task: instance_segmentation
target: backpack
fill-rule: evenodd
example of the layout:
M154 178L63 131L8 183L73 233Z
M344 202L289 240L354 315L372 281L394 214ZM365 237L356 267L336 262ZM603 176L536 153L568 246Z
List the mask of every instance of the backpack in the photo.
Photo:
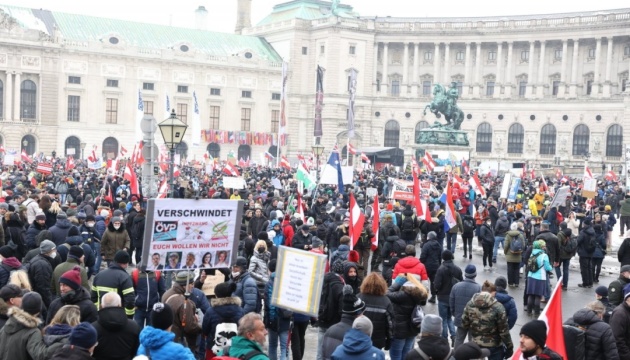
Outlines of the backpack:
M564 245L561 246L563 246L563 250L567 253L572 254L577 250L577 240L573 237L569 237Z
M237 323L219 323L216 327L213 343L214 344L211 349L214 354L224 354L228 353L232 338L237 335Z
M132 279L134 287L137 287L138 282L139 278L139 271L137 268L132 271ZM161 277L161 272L159 271L154 271L156 282L160 282L159 281ZM149 274L146 275L149 276Z
M524 248L524 238L522 234L520 234L516 237L512 237L510 243L509 250L511 254L520 254L523 252Z
M540 266L539 266L537 261L538 257L543 253L542 251L540 252L534 256L530 256L530 257L527 262L527 270L530 272L536 272L542 267Z
M556 214L556 218L557 224L559 224L563 222L564 220L564 218L561 212L559 211L557 211Z
M404 256L405 254L406 243L405 240L399 238L399 239L394 242L392 246L392 250L390 253L390 258L399 257Z
M473 232L475 227L474 222L475 221L471 218L467 217L463 219L463 232L467 233L471 233Z
M596 236L594 236L586 235L590 238L585 242L585 251L588 253L592 253L594 252L598 242Z
M414 221L413 216L408 216L410 217L404 217L400 228L401 232L401 235L407 238L411 238L415 236L414 225Z

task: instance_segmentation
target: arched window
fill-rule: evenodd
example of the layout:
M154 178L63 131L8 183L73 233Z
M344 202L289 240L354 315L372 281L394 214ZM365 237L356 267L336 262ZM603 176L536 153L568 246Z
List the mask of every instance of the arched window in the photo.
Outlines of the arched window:
M278 149L276 145L273 145L269 147L268 151L272 156L277 157L277 153ZM281 150L280 153L281 155ZM245 158L244 160L246 160Z
M102 147L102 151L103 159L114 159L117 157L118 153L118 140L112 137L107 137L103 142Z
M348 166L352 166L353 164L353 158L354 158L352 154L347 153L347 145L345 145L341 150L341 156L342 162L343 164L343 160L347 159L347 155L349 155L349 159L347 163L345 164Z
M4 88L3 83L0 79L0 119L2 119L4 114L4 110L3 112L4 106Z
M426 121L421 121L417 123L415 127L415 133L414 142L417 141L418 138L421 130L430 126L428 122Z
M621 157L623 149L623 137L622 126L615 124L608 129L606 141L606 156L617 157Z
M80 158L81 153L80 146L80 139L75 136L70 136L65 140L64 153L65 156L71 155L76 159Z
M240 145L238 148L238 159L240 159L242 158L247 161L247 159L251 157L251 147L248 145Z
M590 132L589 127L583 124L579 124L574 130L573 139L572 154L578 156L587 154L589 151Z
M36 119L37 97L37 89L36 84L30 80L26 80L22 82L20 90L21 91L20 106L20 119Z
M508 133L508 153L513 153L518 154L523 153L524 130L522 125L518 123L515 123L510 126Z
M187 158L188 146L184 141L181 141L177 146L175 150L175 153L180 155L180 159Z
M488 153L492 152L493 131L492 127L489 123L485 122L479 125L477 129L476 142L476 152L481 153Z
M398 148L399 144L400 132L400 128L398 122L395 120L390 120L385 124L384 139L384 147L394 147Z
M21 144L21 149L26 151L26 153L30 156L32 156L36 151L36 147L37 145L35 137L31 135L24 135L26 136L22 137Z
M540 139L540 154L547 155L555 155L556 151L555 146L556 148L556 129L554 125L550 124L546 124L541 130Z
M206 150L212 158L219 158L220 156L220 145L214 142L209 144L208 145Z

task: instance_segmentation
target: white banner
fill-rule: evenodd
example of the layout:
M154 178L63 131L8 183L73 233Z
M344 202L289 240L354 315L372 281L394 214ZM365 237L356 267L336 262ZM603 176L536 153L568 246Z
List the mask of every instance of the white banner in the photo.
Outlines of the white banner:
M223 186L227 189L244 189L246 184L245 185L245 180L241 177L229 177L225 176L222 178L223 182Z
M320 184L327 184L338 185L338 177L337 170L329 164L325 164L321 174L320 180ZM353 177L353 168L350 166L341 166L342 175L342 179L344 184L351 184Z
M209 268L227 268L235 261L242 213L241 201L225 200L159 199L150 199L147 209L147 218L145 226L144 248L141 266L145 266L150 270L167 270Z
M500 198L504 198L507 199L510 187L511 179L511 175L510 173L506 173L503 181L500 196Z
M567 197L568 196L570 195L570 186L564 186L559 188L555 195L552 202L551 203L549 208L551 208L559 206L565 206Z
M6 156L5 154L3 161L3 165L14 165L15 163L15 157L16 156L7 154Z

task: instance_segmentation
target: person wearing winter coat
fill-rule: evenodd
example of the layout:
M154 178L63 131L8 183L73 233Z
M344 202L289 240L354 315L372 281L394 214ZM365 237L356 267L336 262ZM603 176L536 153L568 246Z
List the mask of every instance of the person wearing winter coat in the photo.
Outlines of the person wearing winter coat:
M468 334L468 330L462 327L462 316L466 306L473 296L475 294L481 292L481 286L477 283L475 281L477 274L475 265L469 263L464 270L464 280L459 282L452 287L449 299L449 303L450 311L454 318L454 324L457 328L457 332L454 349L463 343Z
M64 273L59 279L60 293L60 297L53 300L48 309L46 323L50 323L57 312L63 305L77 305L80 310L81 322L86 321L90 323L97 320L98 315L98 311L91 299L90 292L81 285L80 266L75 266L74 268Z
M127 270L129 259L128 252L120 250L116 254L113 261L106 270L100 272L93 278L92 285L91 300L99 307L103 296L114 289L123 300L123 304L128 317L133 317L135 309L135 296L132 279Z
M624 302L624 297L625 295L624 290L630 283L630 265L623 265L620 269L620 273L619 277L611 282L608 287L609 302L614 306L618 306Z
M567 290L570 273L569 270L570 260L575 256L576 250L570 251L570 244L573 235L572 231L568 226L566 222L562 222L559 226L560 230L557 235L558 239L559 246L560 252L559 258L560 264L557 269L561 268L562 284L563 290Z
M549 258L545 251L546 247L544 240L536 240L533 244L533 249L528 260L534 258L536 263L537 269L536 271L527 270L527 283L525 293L527 296L527 313L537 318L541 311L540 307L541 299L548 296L548 273L552 271L553 269L549 261Z
M317 359L322 359L322 343L324 335L329 328L341 320L342 310L342 300L344 284L343 274L344 270L343 262L338 261L331 265L331 272L325 274L320 299L320 306L318 310L318 332Z
M256 236L260 231L265 231L269 223L267 219L263 214L262 209L256 208L254 213L254 217L251 218L248 225L247 233L252 236Z
M507 317L505 309L495 298L496 287L486 280L480 293L474 295L465 308L462 317L462 327L469 331L473 341L482 348L487 348L490 352L489 359L497 359L510 358L513 353L513 344L510 336Z
M137 268L132 271L132 279L135 295L135 306L134 319L139 327L139 331L143 329L145 325L151 325L151 312L154 304L160 301L166 291L165 280L165 273L158 270L146 270L142 271Z
M590 216L587 216L584 220L582 229L579 234L577 242L578 244L577 252L579 257L579 262L582 279L582 283L577 285L580 287L592 288L593 284L593 269L592 256L594 251L589 252L588 245L592 237L595 240L596 234L592 225L592 220Z
M255 280L259 290L259 294L264 294L264 290L269 280L269 274L268 265L270 261L271 254L267 249L267 243L263 240L258 240L255 246L255 250L253 255L250 260L248 271L251 277Z
M330 360L333 353L342 343L344 336L352 327L353 322L359 317L362 316L366 306L364 302L355 296L351 286L345 285L342 291L342 313L340 321L327 329L322 340L322 360Z
M511 330L514 326L518 317L517 309L515 301L513 297L507 293L506 288L508 281L502 276L498 276L495 280L494 284L496 288L495 298L504 306L507 315L508 323L508 328Z
M31 194L28 199L23 202L22 205L26 206L27 210L26 215L27 213L27 219L29 224L31 224L35 221L37 213L41 211L38 203L39 201L39 195L37 194ZM44 216L44 221L45 219L45 214Z
M68 256L66 261L56 266L53 272L53 281L55 284L55 293L58 297L60 294L60 285L59 281L62 275L67 272L77 267L80 269L81 281L81 286L86 288L86 290L91 291L91 287L88 279L87 272L83 266L83 263L85 256L82 248L75 246L70 249L71 250Z
M366 307L363 316L369 318L374 326L374 330L371 336L372 343L374 347L381 349L390 350L393 334L393 327L394 311L392 303L386 295L387 289L387 284L379 273L371 272L363 281L361 285L360 292L357 297L365 303Z
M98 336L98 344L94 350L93 356L95 360L131 360L137 352L139 344L139 340L140 328L134 320L128 319L122 306L121 299L119 295L115 293L109 293L103 296L101 304L101 308L98 312L98 320L92 322Z
M265 326L268 332L269 356L272 359L278 359L283 360L287 359L289 350L288 346L289 332L293 313L290 311L271 304L274 283L276 276L276 261L274 260L269 263L269 280L265 288L264 295L265 303L264 320ZM280 348L280 352L278 355L278 344Z
M101 248L101 234L96 230L96 226L95 217L92 215L87 215L85 221L79 228L79 232L83 239L83 244L88 245L91 249L94 256L94 265L88 269L88 273L89 277L99 272L102 261Z
M20 261L14 256L15 254L14 250L10 246L7 245L0 247L0 258L1 262L0 267L0 288L4 287L5 285L9 283L10 277L12 271L21 270L25 269Z
M546 245L546 252L549 258L549 262L556 270L556 275L560 276L559 275L559 257L560 253L559 242L558 238L552 230L550 225L548 221L543 221L541 224L539 233L534 240L544 240Z
M448 250L444 250L442 254L442 259L443 261L435 276L435 286L437 293L438 307L439 315L442 320L442 331L440 335L447 339L450 331L451 342L453 345L456 338L456 332L453 320L453 315L451 312L449 303L450 299L450 294L454 285L459 282L463 281L463 278L461 269L453 263L453 256L452 252Z
M336 251L333 252L330 259L330 263L334 263L338 260L344 261L348 260L348 256L350 251L349 243L350 245L350 237L348 236L342 236L339 240L339 245Z
M256 281L247 270L247 260L243 257L239 256L235 264L232 265L232 272L230 281L236 284L236 288L232 295L240 298L242 305L245 314L252 312L260 313L260 293Z
M36 237L42 230L46 230L47 228L45 223L46 217L44 213L40 211L36 215L34 220L30 224L26 231L25 238L25 244L28 250L31 250L37 248L39 244L36 243Z
M463 258L467 257L472 260L473 247L472 249L472 240L475 234L476 226L476 221L472 216L468 214L464 214L462 217L462 234L463 252L464 250ZM465 226L471 223L472 227Z
M129 235L125 228L121 218L119 217L113 217L107 228L102 236L101 245L101 252L103 260L107 261L108 267L117 251L121 250L128 251L130 244L130 240Z
M299 229L293 236L291 246L294 248L303 250L307 251L311 249L311 244L313 235L310 232L310 227L304 223Z
M128 232L130 236L131 244L129 251L131 256L131 252L135 249L135 263L139 264L141 260L143 244L144 240L144 233L146 218L144 209L140 209L135 215L131 223L131 228Z
M442 319L436 315L432 314L427 314L422 321L417 349L413 349L406 354L405 360L424 360L428 359L441 360L450 360L452 351L448 340L442 337L443 328L442 327ZM420 351L425 354L421 355Z
M395 229L390 227L385 230L381 229L379 232L379 237L381 231L388 231L384 238L385 240L383 244L380 248L382 261L382 273L388 284L391 283L391 274L398 260L404 256L404 251L406 247L404 240L401 240Z
M278 220L274 219L271 223L272 230L269 233L271 240L276 247L278 246L285 245L284 238L285 240L284 235L282 230L280 222Z
M54 243L48 239L41 242L39 249L40 254L36 256L30 261L28 273L33 290L39 293L45 306L49 307L53 297L52 289L53 269L53 265L57 265L53 260L56 256L56 248Z
M60 245L65 242L69 231L72 226L74 226L68 219L66 213L61 211L57 214L56 218L57 220L55 224L49 229L52 234L53 239L52 240L56 245Z
M0 331L0 359L5 360L48 360L49 356L46 345L43 341L41 332L38 327L41 322L39 315L42 308L42 298L37 292L29 292L23 296L21 307L11 307L8 312L9 318L4 326Z
M7 212L4 217L6 226L5 231L4 229L5 235L6 245L10 245L14 250L16 258L21 261L28 251L25 241L25 234L24 225L20 218L18 213Z
M621 266L626 265L630 265L630 237L626 236L623 241L619 248L617 253L618 261L619 261Z
M388 290L387 295L391 302L394 308L393 338L389 354L391 360L402 360L405 355L411 350L415 338L418 334L420 330L412 321L416 305L425 306L428 297L428 293L425 287L415 280L412 276L408 278L401 274L394 281Z
M430 281L431 298L428 301L435 304L437 292L435 288L435 276L441 263L442 245L437 239L437 235L433 230L427 234L427 242L423 245L420 257L420 260L425 267Z
M137 355L142 355L149 356L153 360L196 360L190 349L174 341L175 334L170 331L173 324L174 315L173 311L169 305L161 303L155 303L151 313L151 320L152 326L147 326L141 331L139 336L140 344L138 348Z
M211 305L206 311L203 318L202 331L206 339L206 358L211 358L218 354L213 353L214 346L222 346L223 344L214 342L217 336L216 329L219 324L228 323L237 324L244 314L240 297L230 296L236 289L236 284L230 282L226 282L217 285L214 290L216 297L210 300ZM220 337L217 341L221 341Z
M385 360L384 352L372 345L371 337L373 332L373 325L369 318L362 316L354 320L352 324L352 328L344 335L342 343L335 350L331 356L331 360L361 360L366 359Z
M593 224L593 230L595 231L597 244L596 243L595 249L592 255L593 275L593 283L599 283L599 276L601 272L602 266L603 261L606 254L606 230L602 228L606 226L604 222L604 224Z
M171 288L164 293L161 300L164 304L168 305L174 310L176 318L171 331L175 334L175 341L179 343L185 343L194 353L197 349L197 339L198 335L201 331L201 327L196 321L196 310L197 306L193 306L190 301L195 302L192 298L192 293L194 289L194 277L192 272L184 271L180 271L175 274ZM186 292L191 294L190 299L185 296ZM188 306L184 308L185 302ZM193 321L192 325L189 321Z
M610 320L610 326L615 337L618 351L620 359L630 359L630 287L628 287L628 291L625 295L623 302L613 310Z
M418 276L420 281L425 281L429 279L425 265L416 257L416 250L415 245L407 245L405 248L405 256L397 261L394 267L392 275L392 279L394 279L400 274L408 273L413 274Z
M69 343L69 339L72 329L76 326L80 324L80 310L77 306L70 305L60 308L48 326L43 329L43 340L47 348L48 354L53 354L62 347Z
M0 289L0 329L2 329L8 320L9 317L8 312L12 307L19 307L21 303L22 297L22 289L18 286L14 284L8 284Z
M499 217L496 221L494 228L494 232L495 238L492 253L492 262L496 264L496 259L498 251L499 245L505 247L504 242L506 233L510 230L510 221L507 216L507 212L504 210L499 211Z
M616 340L610 325L603 322L603 314L605 310L604 306L598 300L590 303L584 308L577 311L565 324L579 327L585 331L585 359L594 360L616 360L620 359L617 349ZM574 344L567 344L568 347Z
M492 255L495 238L494 231L492 227L492 222L490 218L486 218L483 223L480 227L479 233L479 237L483 250L482 260L483 259L484 270L488 270L492 271Z
M507 264L507 273L508 285L518 287L520 279L519 272L521 261L522 251L524 251L527 244L524 233L520 230L519 226L520 222L515 222L510 225L510 231L508 231L505 237L505 241L504 252ZM511 250L512 242L514 241L520 241L522 245L521 252Z

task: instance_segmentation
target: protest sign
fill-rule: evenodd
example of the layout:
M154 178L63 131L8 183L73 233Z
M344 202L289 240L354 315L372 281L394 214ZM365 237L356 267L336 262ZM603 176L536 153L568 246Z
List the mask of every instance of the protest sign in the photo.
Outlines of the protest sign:
M583 182L583 188L581 194L582 196L590 199L594 198L597 194L597 180L593 178L589 177L584 177Z
M570 196L570 186L564 186L559 188L555 195L555 196L552 201L549 208L551 208L561 206L566 206L566 202L567 196Z
M7 166L8 165L14 165L15 163L15 157L16 156L7 154L6 156L5 154L3 161L3 165Z
M278 256L276 274L271 300L271 304L282 308L316 317L318 314L320 298L325 271L326 257L327 256L315 253L283 246L278 247Z
M509 201L515 202L520 187L521 179L517 177L514 177L511 181L511 182L507 199Z
M225 188L228 189L244 189L246 184L245 185L245 180L241 177L232 177L224 176L222 179L222 183Z
M366 188L366 196L369 198L371 198L378 195L378 189L376 188L368 187L370 188Z
M148 270L156 269L169 270L205 268L222 268L229 267L236 259L238 247L238 238L243 208L242 201L209 199L205 200L181 199L150 199L148 204L141 268L145 265Z
M502 198L507 199L511 181L511 175L510 173L506 173L504 177L500 194L500 198Z

